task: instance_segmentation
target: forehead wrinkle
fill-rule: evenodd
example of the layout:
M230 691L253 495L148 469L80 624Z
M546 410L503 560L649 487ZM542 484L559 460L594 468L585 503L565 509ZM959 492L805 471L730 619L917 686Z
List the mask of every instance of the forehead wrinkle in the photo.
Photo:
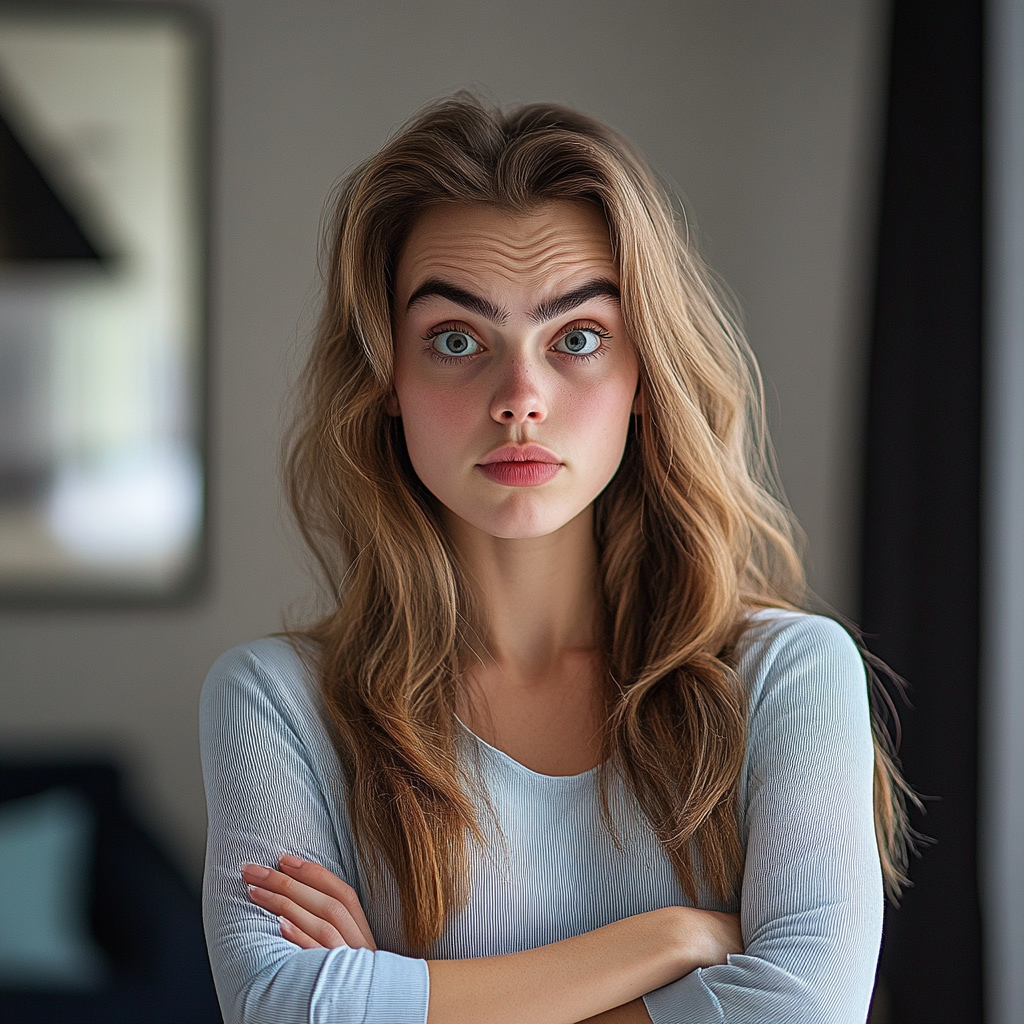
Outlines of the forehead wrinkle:
M505 251L516 254L529 253L543 254L554 251L601 251L602 255L611 256L611 248L606 239L597 240L591 235L576 230L572 227L554 227L529 237L517 237L513 235L485 232L476 233L472 240L477 244L498 251Z
M541 252L561 248L600 250L603 255L611 256L610 242L606 234L597 235L576 224L542 222L525 230L522 220L514 219L499 225L472 225L464 226L441 224L438 230L423 232L416 240L423 251L439 248L448 251L449 246L456 240L461 248L475 246L489 250L505 251L517 254L534 251Z
M453 258L451 252L446 252L443 259L434 260L415 258L410 269L410 276L424 283L430 279L441 278L459 287L467 288L478 293L488 293L486 282L487 275L496 274L507 281L518 282L533 278L540 278L548 295L554 291L558 294L572 286L568 278L583 284L595 279L604 279L614 283L618 277L617 267L610 260L594 257L581 257L571 254L553 254L545 258L527 263L521 260L503 258L492 251L479 253L467 251L464 259Z
M428 244L415 253L413 260L416 265L430 264L458 266L461 255L474 266L483 263L493 263L506 269L528 269L548 263L599 263L611 268L615 267L610 252L596 252L592 245L570 245L563 239L544 246L514 246L507 242L494 239L469 241L462 239L453 253L453 245L439 241Z
M552 228L537 232L531 236L518 238L507 235L493 235L480 233L479 241L500 251L502 249L518 254L526 252L545 252L569 247L596 248L594 238L583 233L568 229Z
M499 226L438 226L438 230L428 230L413 238L407 251L409 276L422 282L440 278L475 295L484 297L496 309L508 303L507 285L511 284L521 300L523 289L531 293L528 300L522 302L522 315L535 321L538 308L547 307L584 285L600 279L614 287L618 280L618 269L606 233L598 236L574 223L564 224L549 222L526 224L519 218ZM505 300L501 303L495 302L494 287ZM493 275L501 279L495 286Z
M436 253L426 251L416 254L413 264L428 273L435 268L461 274L468 273L476 277L482 268L498 271L514 277L558 270L585 269L597 276L617 279L618 269L610 254L590 252L553 246L527 256L494 246L481 246L463 245L456 255L448 248L439 247Z

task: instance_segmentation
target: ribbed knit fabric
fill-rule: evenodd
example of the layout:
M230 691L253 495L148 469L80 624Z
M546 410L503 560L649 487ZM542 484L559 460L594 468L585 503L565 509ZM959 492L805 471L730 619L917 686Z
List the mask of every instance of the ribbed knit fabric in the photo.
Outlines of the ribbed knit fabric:
M425 960L407 956L398 901L391 889L371 897L354 848L340 768L320 713L316 687L288 642L273 637L228 651L212 668L202 694L201 739L210 824L204 894L204 917L213 970L226 1022L420 1024L426 1020L429 978ZM759 1024L864 1024L882 931L882 885L872 819L872 747L864 666L852 640L839 625L825 618L771 610L756 613L741 642L739 671L751 694L747 752L738 816L746 858L740 899L722 903L701 891L699 907L741 912L745 951L646 995L646 1005L655 1024L750 1021ZM602 819L595 770L571 777L540 776L465 731L464 752L492 809L479 814L489 840L486 850L472 849L469 905L449 920L432 958L467 958L522 950L583 933L624 917L673 904L688 904L664 853L625 787L613 779L610 795L620 843L615 844ZM282 938L276 918L249 902L239 868L245 861L274 866L283 852L317 861L351 883L358 892L380 950L301 950Z

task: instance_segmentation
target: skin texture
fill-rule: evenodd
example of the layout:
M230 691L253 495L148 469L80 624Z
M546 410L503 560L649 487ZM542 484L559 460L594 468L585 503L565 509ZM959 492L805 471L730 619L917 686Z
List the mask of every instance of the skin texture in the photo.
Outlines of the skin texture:
M394 391L387 411L400 417L413 468L442 505L445 526L477 594L484 626L484 648L468 671L460 717L477 735L537 773L573 776L598 763L604 694L597 652L598 554L593 534L593 504L620 464L632 414L643 414L637 361L616 296L619 277L602 213L592 205L557 202L523 216L482 205L433 207L414 225L397 266L394 311L395 351ZM429 1024L565 1024L590 1018L612 1024L650 1022L640 995L744 949L737 916L677 906L625 919L575 938L507 956L430 962ZM253 902L280 917L282 936L304 948L347 946L377 948L353 889L321 866L283 856L276 870L249 864L242 869ZM529 444L542 445L541 462L495 469L487 459L502 448L501 462L530 454ZM572 354L571 339L587 358Z
M477 531L492 539L537 539L554 534L582 513L612 478L620 462L638 382L638 365L615 298L599 294L571 310L539 322L533 317L539 306L595 280L619 283L602 214L590 205L557 203L523 217L485 206L440 206L426 211L411 233L395 274L395 412L401 416L410 457L418 476L451 513L448 524L462 533ZM562 467L550 482L537 487L510 487L490 482L477 468L482 457L504 443L523 444L534 440L556 454ZM428 294L409 305L409 298L428 280L447 281L489 302L500 316L500 324L447 298ZM451 324L475 339L478 349L442 364L427 334ZM605 334L596 350L582 357L555 347L574 327L595 328Z

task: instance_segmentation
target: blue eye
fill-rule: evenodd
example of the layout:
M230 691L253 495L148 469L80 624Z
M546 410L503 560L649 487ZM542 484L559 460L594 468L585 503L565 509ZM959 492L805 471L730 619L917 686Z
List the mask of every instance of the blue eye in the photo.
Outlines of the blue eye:
M567 332L554 346L555 350L575 355L588 355L597 351L601 345L601 338L597 332L593 330L579 328Z
M439 333L433 340L433 347L440 354L446 357L459 357L474 354L479 348L478 343L468 334L462 331L450 330Z

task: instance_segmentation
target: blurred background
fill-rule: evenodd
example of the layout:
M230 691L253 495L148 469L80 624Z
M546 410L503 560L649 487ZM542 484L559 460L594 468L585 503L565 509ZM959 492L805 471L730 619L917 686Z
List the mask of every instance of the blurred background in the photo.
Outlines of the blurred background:
M204 56L185 18L146 9L100 16L43 8L30 12L10 8L0 18L0 132L3 209L0 213L0 571L0 592L8 601L154 597L174 592L196 563L203 524L201 459L205 174L206 141L194 130L207 102Z
M418 2L207 0L183 11L144 4L107 7L165 13L133 23L157 56L131 66L106 56L123 77L114 97L69 86L69 61L34 58L8 26L45 6L0 7L0 113L93 249L68 275L93 312L66 314L47 351L74 351L82 324L108 341L89 369L51 356L50 411L79 396L107 433L86 459L79 429L46 427L46 470L11 477L11 493L37 490L35 540L10 528L14 499L0 500L0 753L8 763L114 760L122 768L120 801L185 889L199 887L206 823L197 745L197 697L208 666L228 647L301 620L313 606L307 565L281 501L277 462L290 385L300 367L318 297L317 236L330 186L427 100L467 87L500 104L548 99L603 117L630 137L679 196L705 257L737 296L767 383L770 420L784 487L808 535L811 582L826 603L871 631L873 647L910 681L914 710L902 711L909 781L935 800L917 826L937 841L911 869L916 885L888 922L874 1021L1017 1024L1024 1019L1024 654L1024 521L1024 288L1024 5L1021 0L957 3L892 0L649 0ZM0 343L40 305L38 275L0 252ZM0 483L27 392L7 370L0 388ZM140 142L149 169L124 155L143 86L167 119ZM114 180L132 171L175 179L147 214ZM121 399L101 396L119 344L126 363ZM156 533L108 522L128 506L163 524ZM79 792L111 800L119 783L99 773ZM35 810L73 830L75 808ZM32 114L35 95L56 95L57 114ZM79 120L59 121L68 97L77 97ZM108 123L109 133L75 134L75 125ZM16 793L50 791L37 778Z

